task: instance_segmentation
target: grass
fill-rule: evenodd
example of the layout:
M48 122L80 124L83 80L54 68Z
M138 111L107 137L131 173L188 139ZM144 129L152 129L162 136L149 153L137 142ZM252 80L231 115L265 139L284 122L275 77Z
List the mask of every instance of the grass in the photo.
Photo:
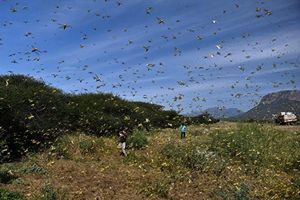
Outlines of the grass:
M137 149L141 149L146 147L147 144L148 146L148 140L146 134L146 132L137 130L134 130L132 134L129 138L127 144L128 142L128 147L130 148Z
M48 183L45 183L45 184L42 189L41 191L42 193L41 200L57 200L58 198L56 193L52 186Z
M146 185L142 188L141 192L147 196L148 198L154 196L152 195L157 195L159 197L164 198L168 198L169 195L170 185L166 180L156 180L151 183Z
M105 142L104 144L103 138L98 138L94 136L90 136L80 133L76 133L73 135L65 135L57 140L51 147L51 150L48 155L49 155L49 159L54 159L52 158L58 159L83 160L89 161L94 160L99 160L101 156L101 153L105 147Z
M116 137L98 137L77 133L59 138L50 149L38 154L33 154L20 162L0 164L0 171L14 174L18 179L13 178L4 184L0 182L1 195L16 195L16 199L137 199L200 199L260 199L297 199L300 194L299 154L300 152L300 127L279 127L268 124L240 124L219 122L218 124L198 126L190 126L186 139L181 139L177 129L165 129L147 134L143 132L135 131L130 137L135 145L128 149L128 157L121 157L117 147L118 141Z
M254 170L256 174L259 169L271 168L272 169L279 169L284 171L295 170L295 169L299 170L300 163L300 135L296 132L284 132L260 125L254 124L247 124L245 125L240 125L238 130L229 132L220 131L213 135L213 139L211 145L211 149L224 157L228 157L239 160L250 170Z
M25 199L21 194L16 192L12 192L8 190L2 189L0 187L0 199L3 200L23 200Z

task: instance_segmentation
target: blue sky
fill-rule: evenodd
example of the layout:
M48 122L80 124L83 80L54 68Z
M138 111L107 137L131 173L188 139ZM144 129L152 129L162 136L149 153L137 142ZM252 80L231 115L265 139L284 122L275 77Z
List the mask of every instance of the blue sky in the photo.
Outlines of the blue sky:
M79 93L88 92L107 92L115 94L125 99L157 103L184 113L201 110L211 107L235 107L245 111L257 104L261 97L270 92L300 88L300 48L300 0L257 0L253 1L231 0L216 1L206 0L59 0L31 0L26 1L2 0L0 4L0 74L18 73L31 75L67 92Z

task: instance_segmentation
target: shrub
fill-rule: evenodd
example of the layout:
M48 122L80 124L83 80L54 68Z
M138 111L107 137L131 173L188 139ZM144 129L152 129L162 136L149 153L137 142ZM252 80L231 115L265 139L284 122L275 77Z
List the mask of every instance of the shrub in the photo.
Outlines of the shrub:
M141 192L146 194L148 196L152 196L154 194L162 198L167 198L169 194L169 190L170 188L169 183L166 182L166 180L156 180L150 184L147 185L142 188Z
M55 200L57 199L57 195L52 186L47 183L47 185L46 183L42 189L42 196L41 200Z
M243 183L240 185L240 189L239 187L238 191L235 192L234 199L237 200L250 200L253 198L250 195L250 190L248 186L244 183Z
M172 143L167 143L163 148L161 151L162 155L163 155L168 159L178 162L181 162L181 160L185 155L185 150Z
M131 134L128 140L128 144L129 148L140 149L144 148L147 144L148 146L148 140L144 132L136 130L135 130L132 135Z
M124 163L129 164L134 163L138 163L139 162L139 158L136 154L132 153L128 154L125 158L124 156Z
M236 189L224 188L220 189L220 188L214 190L212 194L214 196L216 196L222 199L227 200L233 200L231 199L238 200L253 200L257 198L253 198L250 193L250 189L247 184L243 183L242 183L240 184L239 184L234 187Z
M262 143L266 143L267 139L266 135L262 133L262 131L256 126L244 126L239 128L239 132L226 133L216 134L213 138L212 146L213 144L213 149L220 152L224 155L229 155L232 157L238 157L246 163L249 164L253 164L260 165L263 160L261 153L263 153L263 148Z
M13 192L3 189L0 188L0 199L3 200L21 200L25 199L22 195L16 192Z
M300 190L300 177L294 177L293 179L292 177L292 182L296 190Z
M55 141L51 147L49 152L48 153L49 159L57 158L61 159L80 160L90 161L91 160L99 160L102 154L102 152L105 147L105 143L102 137L98 137L91 135L87 135L80 133L76 133L74 134L69 134L59 138Z
M70 159L71 155L69 151L70 150L69 143L71 143L69 139L68 135L66 135L59 138L54 142L53 146L51 146L49 155L59 158L68 159Z
M175 165L180 165L184 167L192 170L201 171L206 171L211 169L214 173L219 174L224 168L224 162L223 160L216 157L213 152L208 151L205 149L200 148L197 144L188 144L179 146L171 143L169 143L165 145L161 151L162 155L166 158L170 160Z
M84 139L80 141L79 142L79 148L81 152L81 153L85 154L92 153L95 151L95 146L93 142L94 141L92 141L88 139Z

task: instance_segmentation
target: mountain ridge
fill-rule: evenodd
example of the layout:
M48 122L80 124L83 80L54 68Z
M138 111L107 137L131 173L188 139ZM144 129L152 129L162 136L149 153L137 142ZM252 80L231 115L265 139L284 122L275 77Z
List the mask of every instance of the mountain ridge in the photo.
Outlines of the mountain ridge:
M263 96L258 105L254 107L246 112L236 116L232 119L239 120L252 120L250 119L259 120L264 120L271 121L273 117L273 115L278 113L281 112L292 112L298 116L300 115L300 90L282 90L284 91L274 92L270 93Z
M208 108L202 111L187 113L189 114L185 114L185 116L197 116L202 114L206 112L210 114L213 118L220 119L228 118L233 117L244 112L244 111L241 110L237 108L233 108L217 107L210 107L212 108Z

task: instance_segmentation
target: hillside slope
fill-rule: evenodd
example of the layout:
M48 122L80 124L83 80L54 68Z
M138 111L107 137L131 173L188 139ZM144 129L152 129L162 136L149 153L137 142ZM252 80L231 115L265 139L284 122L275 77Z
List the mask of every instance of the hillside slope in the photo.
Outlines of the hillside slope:
M298 116L300 116L300 91L298 90L285 90L287 91L282 91L268 94L263 97L258 105L246 112L235 117L233 118L237 119L246 120L252 119L263 120L272 120L272 115L281 112L292 112L296 114Z
M215 108L210 108L205 110L205 112L207 112L213 117L218 119L222 118L226 118L233 117L235 116L243 113L244 112L236 108L225 108L213 107Z
M56 88L48 86L43 82L27 76L19 75L6 75L0 77L0 162L14 160L19 158L26 152L36 151L42 148L47 147L60 135L64 134L71 131L80 131L96 135L112 135L117 134L119 130L125 127L131 130L139 127L149 129L154 127L159 128L175 125L179 125L180 117L175 111L165 111L162 106L143 102L131 102L110 94L99 93L95 94L68 94Z

